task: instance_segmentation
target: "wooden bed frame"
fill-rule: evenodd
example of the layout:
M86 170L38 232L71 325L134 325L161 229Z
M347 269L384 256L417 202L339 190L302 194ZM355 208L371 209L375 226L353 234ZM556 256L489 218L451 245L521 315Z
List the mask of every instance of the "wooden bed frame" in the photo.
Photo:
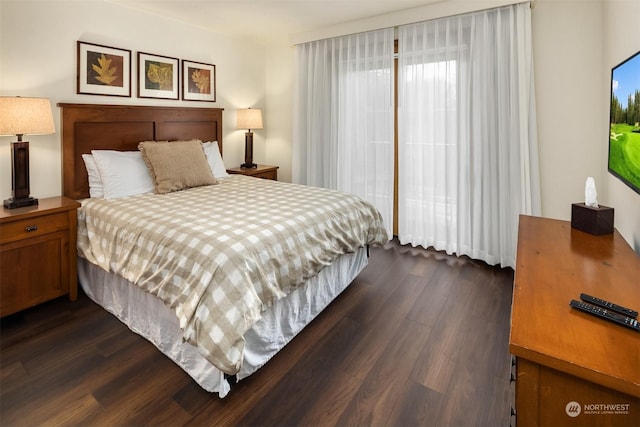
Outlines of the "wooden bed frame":
M97 149L103 150L138 151L138 142L152 140L188 140L197 138L203 141L217 141L222 155L222 108L199 108L82 104L58 103L61 110L62 132L62 169L63 195L73 199L89 198L89 190L87 172L81 156Z

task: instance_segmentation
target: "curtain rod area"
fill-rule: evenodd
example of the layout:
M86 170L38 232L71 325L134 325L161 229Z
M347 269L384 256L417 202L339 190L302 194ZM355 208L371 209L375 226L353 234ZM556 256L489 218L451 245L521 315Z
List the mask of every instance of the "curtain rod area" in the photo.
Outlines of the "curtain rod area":
M291 35L289 39L291 46L309 42L363 32L403 25L450 16L521 3L529 3L532 8L535 0L524 1L520 0L478 0L474 1L464 0L445 0L418 7L360 20L348 22L321 29L318 29Z

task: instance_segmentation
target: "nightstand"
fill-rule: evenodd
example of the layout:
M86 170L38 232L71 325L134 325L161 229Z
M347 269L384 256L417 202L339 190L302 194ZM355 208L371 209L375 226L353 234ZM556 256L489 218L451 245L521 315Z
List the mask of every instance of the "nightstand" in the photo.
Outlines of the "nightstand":
M275 180L277 180L277 172L278 166L263 165L259 165L255 168L245 168L239 167L227 169L228 174L239 174L261 178Z
M77 297L77 254L76 250L77 210L80 206L79 202L63 197L41 198L38 205L14 209L1 208L0 213L0 318L5 316L66 294L74 301Z

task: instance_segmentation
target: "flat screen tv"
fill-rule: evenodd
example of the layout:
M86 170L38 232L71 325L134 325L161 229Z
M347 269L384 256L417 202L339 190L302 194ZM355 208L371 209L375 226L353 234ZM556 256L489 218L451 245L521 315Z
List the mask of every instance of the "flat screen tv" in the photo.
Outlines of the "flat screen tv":
M608 170L640 195L640 51L612 69L611 80L610 127L609 138Z

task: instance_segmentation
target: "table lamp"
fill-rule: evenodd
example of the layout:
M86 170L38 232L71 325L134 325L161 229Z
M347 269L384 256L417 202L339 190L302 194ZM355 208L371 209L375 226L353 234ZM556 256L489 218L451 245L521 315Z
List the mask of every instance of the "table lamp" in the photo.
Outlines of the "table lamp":
M43 98L15 97L0 97L0 135L17 135L17 141L11 144L12 194L12 198L4 200L4 207L9 209L37 205L39 200L30 196L29 159L29 142L21 140L24 134L53 134L55 130L51 107L49 99Z
M253 163L253 133L250 129L262 129L263 127L261 110L248 108L249 109L241 109L237 111L237 129L249 129L245 134L245 163L241 164L241 168L253 168L257 167L257 164Z

